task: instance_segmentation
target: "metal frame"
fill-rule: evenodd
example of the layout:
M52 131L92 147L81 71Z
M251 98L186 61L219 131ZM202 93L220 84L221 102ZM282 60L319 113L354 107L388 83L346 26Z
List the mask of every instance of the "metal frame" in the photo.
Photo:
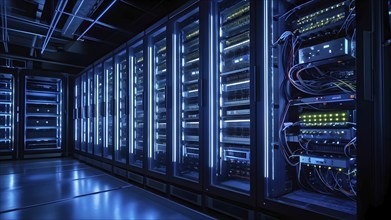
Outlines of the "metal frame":
M22 134L26 133L24 131L25 118L24 120L25 110L26 110L24 106L25 100L25 80L26 76L48 77L51 78L61 79L62 83L62 102L64 103L67 99L68 90L67 79L67 74L63 73L57 73L42 71L27 70L23 70L18 74L20 75L19 84L19 91L23 91L19 93L19 104L20 119L19 124L22 126L19 126L18 133ZM58 156L64 155L66 152L66 146L68 140L63 139L61 143L61 149L45 149L34 151L36 150L27 150L23 147L19 148L19 158L37 157ZM61 111L60 109L62 120L61 119L62 126L61 130L62 134L62 138L66 137L68 134L66 127L67 120L66 113L66 107L63 103ZM24 134L19 136L20 143L24 143Z
M12 89L13 87L12 96L12 114L13 112L12 119L12 126L13 124L12 133L12 138L11 136L12 141L11 146L12 144L12 150L8 151L0 151L0 160L3 159L16 159L18 154L19 153L17 148L19 145L19 140L18 136L19 134L18 130L20 117L20 114L18 110L19 99L18 98L18 91L20 91L18 86L18 75L16 69L13 69L0 67L0 73L5 74L10 74L12 77Z
M255 50L250 50L250 63L249 67L250 77L250 136L250 159L251 163L250 168L251 169L250 174L252 178L249 180L250 189L248 194L236 191L213 184L214 172L212 166L212 158L215 158L215 146L218 146L218 141L215 132L219 130L217 125L218 115L218 108L219 104L216 98L218 94L217 90L219 87L217 77L219 71L217 66L220 62L218 52L218 46L214 45L219 43L217 30L219 30L218 2L214 0L211 6L210 5L213 16L209 28L212 35L209 43L211 43L208 48L212 48L209 55L211 68L209 71L210 76L208 79L208 84L209 88L207 91L208 94L214 94L208 96L207 110L209 108L209 113L208 120L210 124L208 128L208 151L207 156L208 160L203 165L208 168L208 171L205 180L205 190L208 195L220 197L230 201L236 201L251 207L255 207L255 203L256 163L256 150L255 145L257 137L255 130L256 121L255 111L255 91L256 87L255 76ZM250 48L254 48L255 43L254 34L256 27L254 23L255 19L254 13L256 12L253 1L250 1Z
M48 44L53 33L54 32L57 25L68 2L68 0L65 0L65 2L63 5L63 0L60 0L57 5L57 9L56 7L55 13L50 24L41 50L41 54L43 54L47 45ZM57 13L59 13L58 16L57 18Z
M113 0L105 10L103 10L101 14L86 28L84 32L80 35L79 36L77 39L78 40L80 40L95 24L114 4L118 0Z
M179 143L180 138L180 127L181 121L180 117L181 113L175 106L181 106L179 99L174 97L181 94L179 89L181 84L180 82L181 78L180 55L178 52L181 46L178 37L178 33L184 22L187 26L190 22L186 20L198 13L200 34L199 37L199 56L203 57L203 49L201 46L205 39L203 33L204 22L207 23L207 19L203 20L201 12L202 10L201 3L193 1L180 12L176 12L174 16L170 18L170 24L171 30L170 35L172 35L172 46L170 50L175 53L171 56L173 59L170 63L172 67L173 74L170 80L172 83L172 92L169 97L172 97L172 112L171 117L176 118L175 120L169 120L175 122L170 127L172 130L170 137L172 142L171 155L169 162L171 165L171 169L170 182L185 188L189 188L201 192L203 185L203 169L201 169L204 156L204 149L205 147L202 136L203 131L202 127L204 123L202 120L203 114L203 97L204 93L201 88L203 79L203 72L202 58L199 62L199 80L198 84L199 88L198 100L199 112L199 158L198 160L200 168L198 172L199 176L197 181L194 181L175 175L176 171L175 161L177 160L177 149L181 143Z
M144 67L143 72L144 76L143 77L143 85L144 89L143 102L144 122L147 115L147 109L145 100L147 96L147 91L145 84L147 77L148 73L147 60L147 50L145 49L147 44L145 41L143 33L141 33L127 43L128 49L129 74L131 78L130 82L133 82L130 86L130 91L129 97L131 101L129 101L131 110L130 119L132 123L130 127L131 136L130 140L133 143L129 144L129 148L133 147L134 143L134 136L133 138L134 130L134 125L133 121L134 117L134 102L135 102L133 93L134 89L134 84L133 80L135 75L132 75L133 70L130 69L134 67L133 66L132 59L129 59L134 56L134 48L141 46L143 49L143 55L144 59L143 64ZM138 167L130 164L130 160L128 157L128 163L129 169L135 171L139 173L144 173L147 168L147 156L146 152L148 151L147 146L147 138L146 134L147 126L144 125L143 130L143 162L142 167ZM130 157L130 151L129 154Z
M123 53L127 61L128 57L128 49L125 44L124 46L123 44L114 54L114 83L115 81L114 86L115 90L114 95L114 102L115 102L114 106L115 112L114 123L115 127L114 132L114 140L115 138L114 145L114 163L119 164L122 166L128 164L128 156L126 153L125 158L125 162L121 162L117 160L116 156L116 152L119 144L119 135L120 129L119 131L120 126L119 117L120 117L119 112L119 108L120 104L119 99L119 94L120 90L119 85L121 82L119 76L119 74L120 70L118 70L119 66L117 66L119 61L117 57ZM126 139L126 152L129 152L129 140L130 142L129 135ZM129 133L130 127L129 115L128 113L127 120L127 124L126 126ZM129 97L128 92L129 94L129 88L128 86L126 93L127 94L126 98L125 105L129 103L128 101ZM128 81L129 79L129 65L127 65L126 70L125 70L128 76ZM129 82L125 82L126 85ZM127 108L129 107L125 107L125 109ZM127 114L126 111L125 114Z
M151 150L155 149L154 144L154 140L152 136L147 134L151 134L154 128L153 123L153 119L154 117L152 107L155 104L152 104L155 97L153 91L154 91L149 83L154 83L154 73L153 69L154 65L152 62L151 58L153 58L153 51L152 47L153 43L153 38L165 32L166 44L166 48L169 48L170 37L168 36L169 30L166 23L166 17L153 26L152 25L153 29L147 29L148 35L145 36L145 40L147 48L148 63L147 66L147 76L144 80L146 85L148 89L147 96L147 114L143 113L147 116L147 128L146 137L149 137L146 143L147 144L146 171L145 171L147 176L158 178L161 180L168 180L170 169L167 163L169 160L169 145L169 139L167 139L166 146L166 173L159 173L150 169L150 158L151 154ZM166 128L167 132L166 137L170 137L170 130L168 125L167 125L170 121L169 117L170 113L170 98L166 96L166 122L167 120ZM166 80L166 93L170 95L170 81L170 77L168 74ZM169 64L169 49L166 50L167 64L167 73L169 73L171 68Z

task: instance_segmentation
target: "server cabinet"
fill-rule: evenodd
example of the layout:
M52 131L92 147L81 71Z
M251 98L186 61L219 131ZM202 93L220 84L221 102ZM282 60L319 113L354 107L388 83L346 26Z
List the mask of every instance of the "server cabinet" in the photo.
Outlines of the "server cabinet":
M167 47L166 28L164 27L149 35L148 59L149 65L150 65L148 86L149 92L148 108L149 110L149 117L148 121L149 125L148 156L149 163L147 169L156 173L166 174L167 170L167 154L168 128L167 124L168 96L168 86L167 82L168 76L167 68L168 64L167 59Z
M94 117L93 119L94 113L94 84L94 74L93 69L89 69L86 74L87 74L86 79L87 77L87 107L86 111L87 123L86 121L87 127L87 153L89 154L93 154L94 136Z
M129 103L128 99L129 95L128 91L129 85L128 60L127 50L124 50L115 55L115 94L114 102L115 104L114 110L115 108L115 132L114 130L115 136L114 138L115 142L114 144L115 148L115 160L122 163L126 163L128 155L129 131Z
M50 151L54 150L58 152L62 149L63 109L63 78L26 75L24 78L25 91L24 89L24 154L36 151Z
M200 39L199 35L200 31L199 11L198 7L182 17L177 19L174 23L173 45L172 49L174 53L173 86L173 116L174 118L172 126L173 131L172 135L173 141L173 176L179 178L194 182L199 182L200 176L200 130L200 107L201 95L200 58Z
M260 107L264 117L258 120L263 126L265 137L259 144L264 146L263 157L264 182L259 184L264 188L264 198L259 201L278 211L287 204L314 213L340 218L355 218L357 210L356 202L357 198L358 171L357 164L361 162L357 156L358 150L367 146L358 146L356 133L357 129L356 122L357 109L356 104L357 79L356 56L356 19L355 1L336 0L338 1L302 1L298 2L284 1L263 1L263 21L265 29L263 37L265 46L261 48L263 56L259 61L263 68L263 101Z
M129 152L129 165L136 167L143 168L144 160L144 133L146 126L144 114L145 104L144 102L145 98L146 90L144 90L144 80L146 69L144 64L146 59L144 59L145 54L144 51L144 44L142 39L129 47L129 51L130 75L131 78L130 83L130 93L131 101L130 105L131 109L130 113L131 117L131 136L130 138L131 142Z
M88 105L87 107L88 95L87 97L88 91L88 85L87 87L88 76L86 72L81 75L81 122L81 146L80 150L84 152L86 152L87 144L88 140L88 131L87 126L88 128L87 119L87 113Z
M94 155L101 157L102 157L103 149L103 143L104 137L103 139L104 131L104 79L103 64L99 64L95 65L94 70L94 104L95 102L94 109Z
M250 2L245 0L241 1L235 1L228 0L224 1L217 1L216 10L216 21L217 28L212 27L212 31L214 35L212 48L217 48L216 52L212 53L212 65L217 65L210 76L209 81L211 93L211 99L209 103L210 122L209 153L211 171L209 185L219 194L225 191L233 192L228 199L232 199L251 202L249 198L254 196L251 184L254 181L253 176L254 170L251 169L253 161L255 143L250 132L254 126L254 122L250 119L254 113L254 108L251 101L254 98L251 92L254 88L254 79L252 71L250 59L250 15Z
M114 79L114 75L113 58L110 58L104 62L104 124L104 129L103 142L104 140L103 149L103 157L109 159L113 159L114 135Z
M0 155L5 154L9 154L14 152L15 142L15 116L18 114L15 114L15 90L14 75L7 73L0 73L0 151Z
M80 150L81 144L81 84L80 77L79 77L75 79L74 88L75 99L74 100L74 109L73 113L74 127L74 147L76 150Z

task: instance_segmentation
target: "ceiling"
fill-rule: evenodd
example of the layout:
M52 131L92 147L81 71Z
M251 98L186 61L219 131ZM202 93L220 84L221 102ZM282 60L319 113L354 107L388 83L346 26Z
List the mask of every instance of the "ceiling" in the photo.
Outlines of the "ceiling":
M176 0L0 0L1 6L1 29L2 35L0 47L0 66L25 66L29 68L72 73L77 74L84 68L127 41L182 5L186 1Z

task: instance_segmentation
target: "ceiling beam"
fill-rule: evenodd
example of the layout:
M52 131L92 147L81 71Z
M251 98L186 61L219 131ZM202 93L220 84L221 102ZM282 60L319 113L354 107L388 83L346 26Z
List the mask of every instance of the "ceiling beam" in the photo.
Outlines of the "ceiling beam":
M62 0L60 0L60 1L57 6L58 10L56 9L55 13L53 17L47 33L41 50L41 54L43 54L47 45L49 42L51 37L55 30L57 25L68 2L68 0L65 0L64 4ZM57 13L59 13L58 15L57 17Z
M12 55L0 53L0 57L6 58L21 59L29 61L39 62L42 63L46 63L63 66L75 68L82 69L86 68L86 66L83 66L71 64L55 61L43 59L27 57L23 56Z
M132 33L124 29L122 29L112 25L104 23L100 21L96 21L97 26L98 25L114 30L122 32L126 34L132 34ZM93 22L95 21L94 19L77 15L76 15L72 13L66 12L64 10L63 14L84 20L86 21Z
M105 10L103 10L99 16L94 20L95 21L91 23L89 27L88 26L86 30L85 28L85 31L76 39L79 40L92 28L92 27L109 9L115 4L117 0L113 0L112 3L111 3L107 6Z
M45 37L45 35L43 34L38 33L24 30L16 29L12 28L8 28L8 31L19 33L23 34L36 36L41 37ZM69 40L67 39L55 37L53 37L51 38L59 41L68 42Z

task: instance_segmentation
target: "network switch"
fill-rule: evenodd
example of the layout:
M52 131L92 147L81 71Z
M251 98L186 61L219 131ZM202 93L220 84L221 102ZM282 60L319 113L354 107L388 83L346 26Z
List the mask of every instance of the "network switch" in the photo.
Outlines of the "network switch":
M352 58L352 47L351 43L348 39L344 38L340 38L338 39L326 42L312 46L299 49L299 63L301 64L329 59L335 59L330 62L332 62Z
M320 37L327 35L333 35L337 34L344 21L348 17L349 11L349 1L345 1L326 7L316 11L312 11L309 13L297 19L292 21L292 28L294 33L300 35L301 38L305 40Z
M352 158L342 158L322 157L304 156L300 156L300 163L304 164L313 165L329 168L330 166L330 169L333 168L347 169L351 168L354 164L356 159Z

